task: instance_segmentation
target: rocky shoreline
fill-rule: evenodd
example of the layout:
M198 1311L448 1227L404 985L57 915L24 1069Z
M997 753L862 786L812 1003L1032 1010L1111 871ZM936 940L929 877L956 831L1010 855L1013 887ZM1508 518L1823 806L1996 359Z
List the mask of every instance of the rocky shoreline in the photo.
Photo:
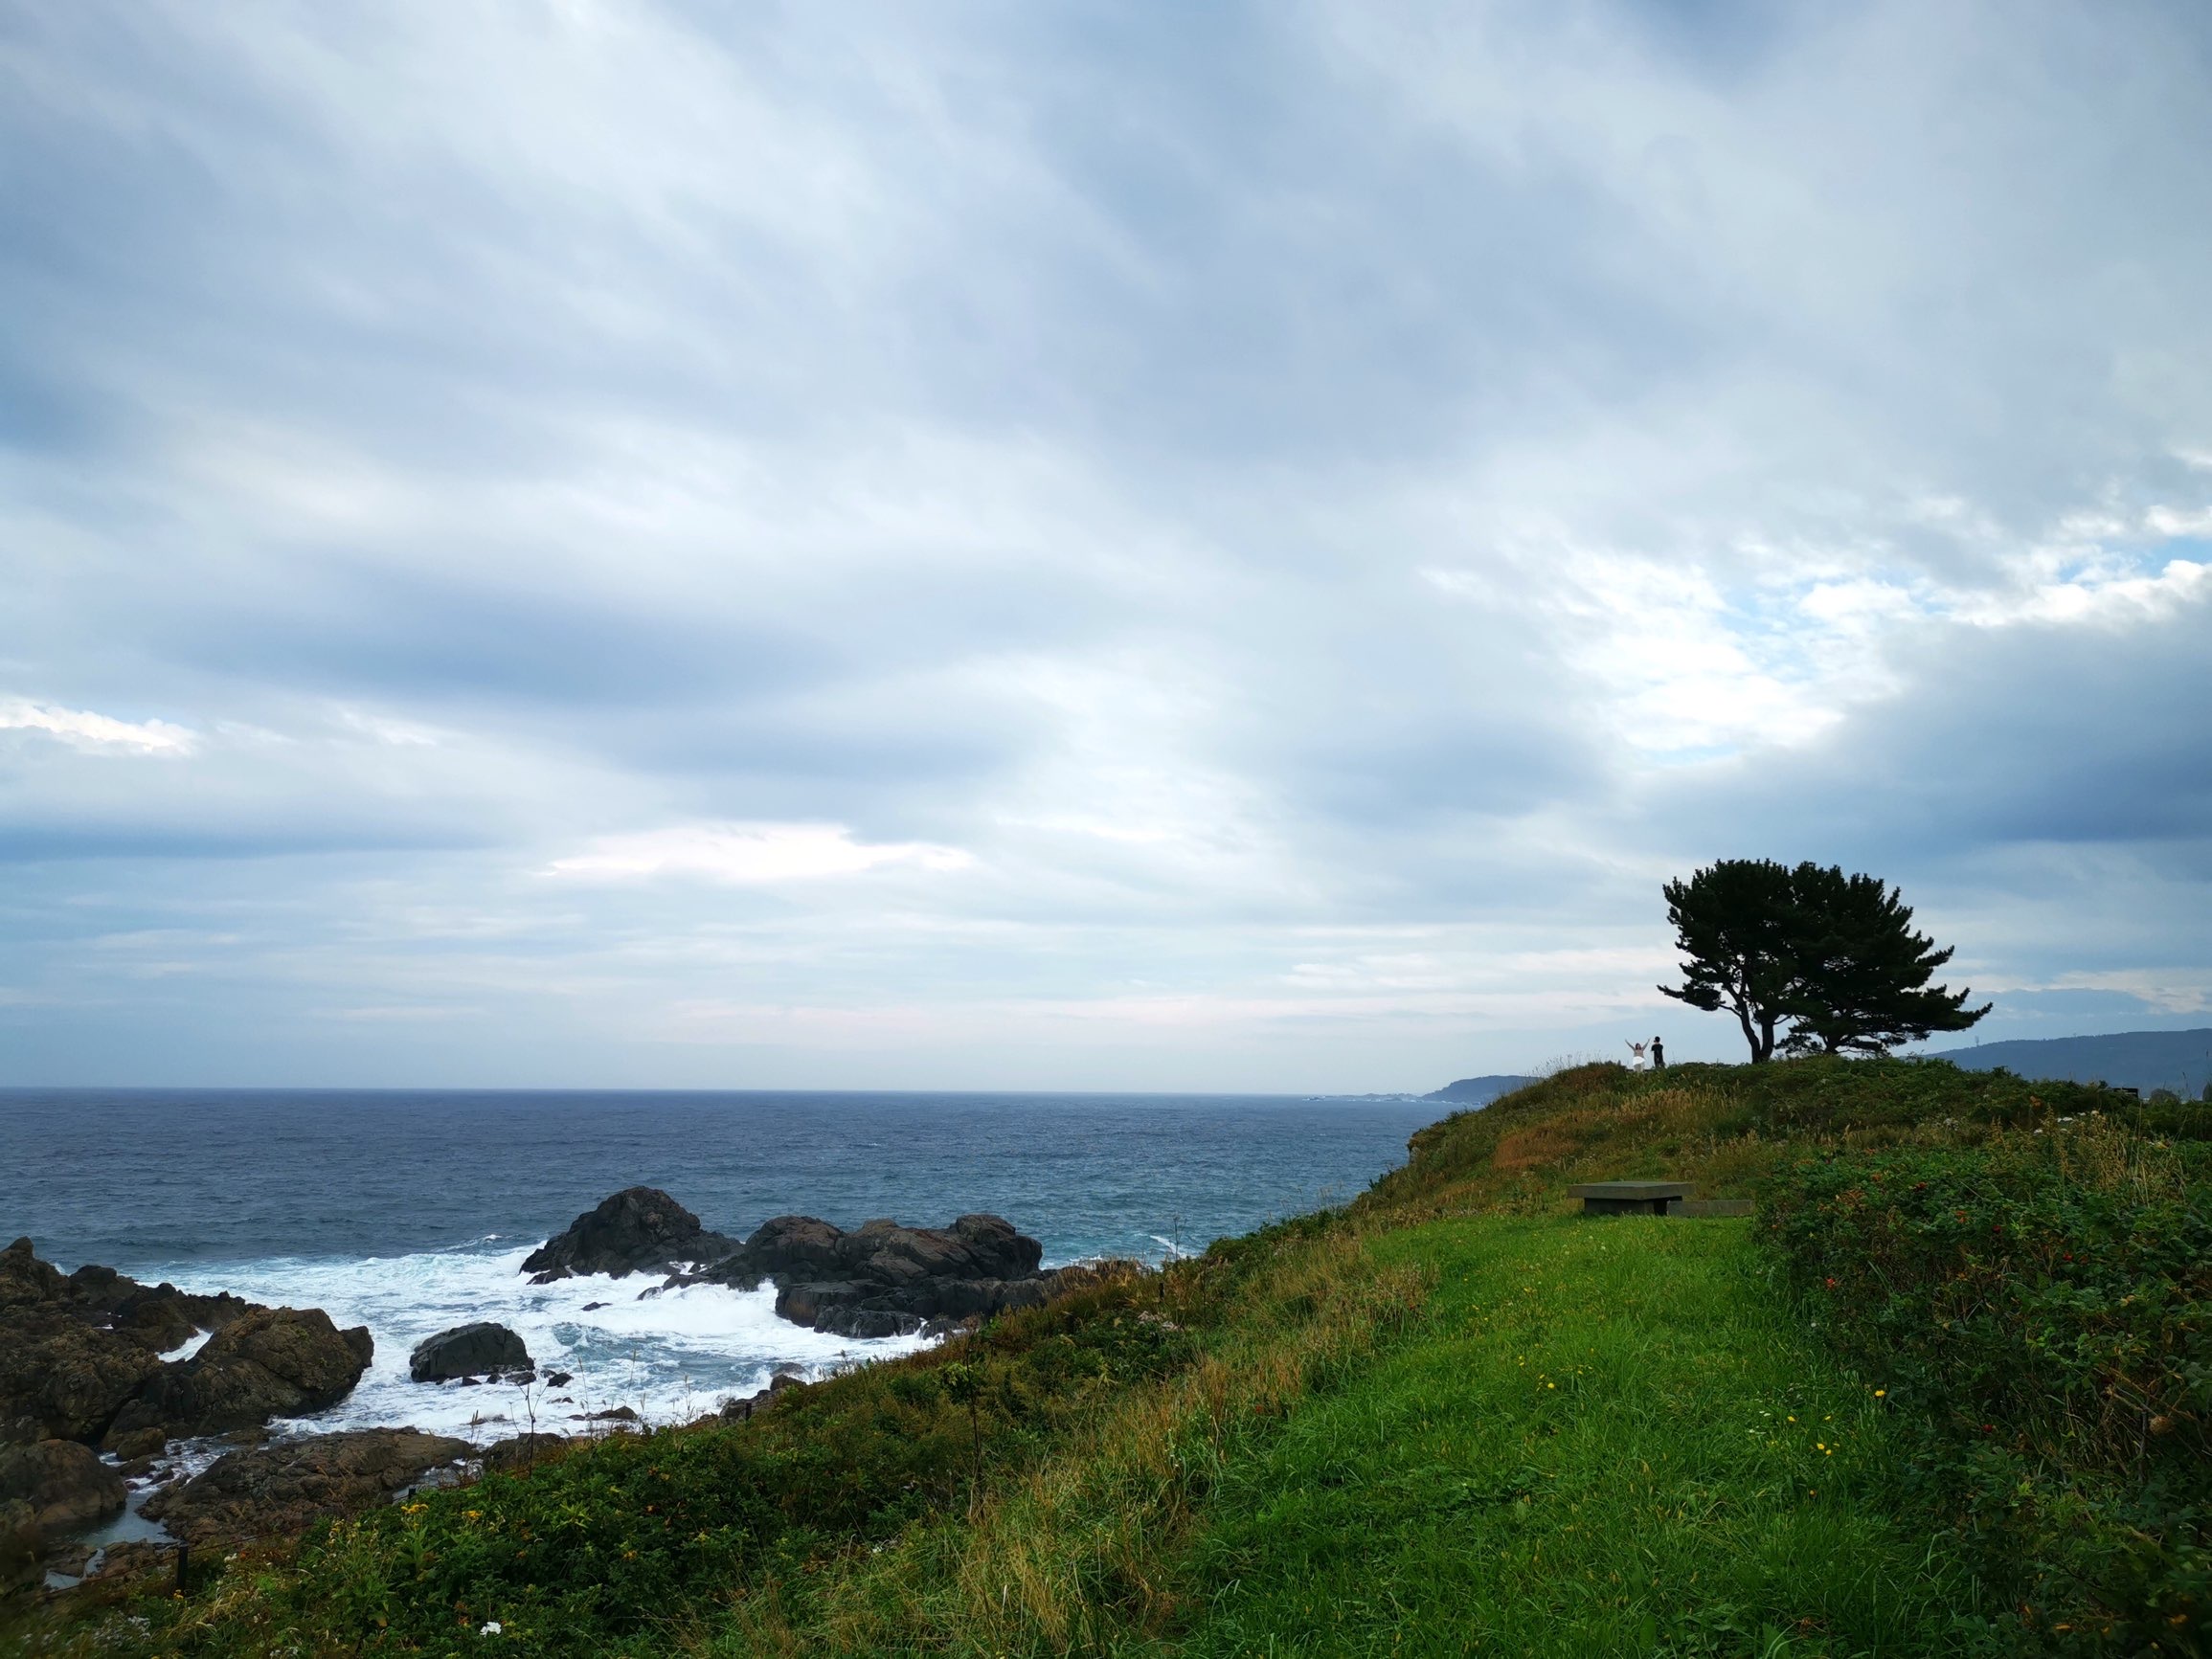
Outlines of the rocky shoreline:
M705 1228L698 1218L665 1192L638 1186L610 1197L528 1257L521 1267L536 1284L591 1272L621 1278L640 1271L665 1274L660 1289L710 1282L748 1290L774 1284L778 1315L814 1330L859 1338L941 1334L965 1320L1044 1304L1083 1278L1086 1268L1041 1269L1043 1246L996 1215L963 1215L943 1228L909 1227L888 1218L869 1221L851 1233L813 1216L772 1217L741 1243Z
M63 1274L22 1238L0 1252L0 1592L35 1588L51 1569L68 1577L146 1571L180 1545L222 1548L254 1537L294 1534L318 1518L355 1513L414 1490L530 1461L565 1441L532 1417L528 1431L487 1447L406 1426L270 1438L269 1423L315 1414L347 1398L371 1364L375 1346L366 1326L341 1331L323 1310L274 1307L138 1282L99 1265ZM1041 1268L1042 1245L995 1215L964 1215L941 1229L871 1220L850 1233L815 1217L777 1216L741 1241L711 1230L665 1191L636 1186L613 1195L530 1253L522 1267L535 1285L572 1277L652 1277L640 1298L696 1284L775 1289L777 1315L811 1330L858 1338L941 1334L1000 1312L1040 1305L1097 1277L1090 1267ZM438 1333L410 1353L409 1378L426 1387L498 1381L527 1389L568 1385L567 1373L541 1372L516 1333L482 1320ZM129 1505L148 1522L146 1538L96 1551L79 1540ZM711 1417L741 1422L804 1379L780 1368L764 1390L723 1403ZM571 1413L585 1436L635 1428L635 1412Z

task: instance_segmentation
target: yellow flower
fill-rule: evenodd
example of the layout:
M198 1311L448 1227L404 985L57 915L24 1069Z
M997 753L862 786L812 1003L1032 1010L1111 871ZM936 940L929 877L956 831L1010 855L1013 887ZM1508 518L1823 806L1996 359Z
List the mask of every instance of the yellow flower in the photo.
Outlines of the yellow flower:
M1885 1398L1886 1391L1883 1389L1876 1389L1874 1392L1874 1398Z

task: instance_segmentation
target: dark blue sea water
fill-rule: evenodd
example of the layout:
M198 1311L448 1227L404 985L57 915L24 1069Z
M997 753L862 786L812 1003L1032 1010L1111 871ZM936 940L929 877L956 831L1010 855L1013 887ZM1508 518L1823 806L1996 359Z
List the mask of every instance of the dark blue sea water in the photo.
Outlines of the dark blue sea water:
M739 1237L775 1213L812 1213L849 1227L876 1215L937 1225L967 1211L995 1211L1044 1242L1048 1264L1110 1254L1159 1257L1170 1239L1187 1248L1352 1195L1403 1157L1406 1136L1444 1110L1420 1102L1229 1096L47 1089L0 1091L0 1240L30 1234L42 1256L66 1267L95 1260L139 1276L328 1311L343 1323L369 1323L378 1357L355 1397L307 1427L400 1421L449 1425L484 1412L483 1400L405 1381L405 1350L422 1335L467 1318L501 1318L523 1333L536 1356L577 1373L579 1390L668 1418L758 1383L781 1360L820 1369L908 1346L823 1336L776 1320L767 1295L705 1287L640 1299L641 1279L530 1288L516 1270L522 1254L612 1191L637 1183L664 1187L717 1229Z

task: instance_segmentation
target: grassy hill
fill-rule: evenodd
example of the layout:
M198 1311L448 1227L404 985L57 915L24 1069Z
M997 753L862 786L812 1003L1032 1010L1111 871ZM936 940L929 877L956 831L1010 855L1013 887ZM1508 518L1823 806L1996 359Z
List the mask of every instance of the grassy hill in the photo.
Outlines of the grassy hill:
M2212 1406L2212 1113L1929 1063L1813 1061L1756 1067L1577 1068L1421 1131L1407 1162L1348 1206L1222 1244L1163 1274L1129 1275L927 1354L792 1392L760 1418L629 1436L242 1555L183 1600L155 1585L100 1587L36 1616L17 1639L38 1653L1023 1654L1560 1653L1774 1655L2205 1652ZM1564 1196L1574 1179L1662 1175L1761 1201L1755 1221L1584 1220Z

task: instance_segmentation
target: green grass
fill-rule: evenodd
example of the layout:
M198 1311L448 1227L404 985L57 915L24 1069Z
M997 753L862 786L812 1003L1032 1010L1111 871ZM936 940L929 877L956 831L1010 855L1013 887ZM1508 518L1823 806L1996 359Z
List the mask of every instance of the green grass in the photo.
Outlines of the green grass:
M1975 1589L1947 1549L1906 1521L1886 1401L1834 1368L1772 1290L1745 1222L1555 1219L1452 1220L1391 1234L1377 1244L1380 1259L1420 1260L1440 1273L1423 1326L1343 1388L1306 1401L1264 1454L1224 1475L1190 1562L1207 1610L1171 1648L1181 1654L1927 1654L2003 1651L1975 1615Z
M2007 1405L1975 1396L1974 1483L1928 1450L1933 1406L1953 1399L1960 1345L1936 1322L1929 1384L1900 1384L1894 1361L1988 1254L1977 1234L1971 1261L1890 1236L1930 1219L1881 1205L1866 1233L1804 1204L1828 1201L1808 1171L1901 1157L2007 1157L2066 1132L2067 1156L2104 1147L2104 1166L2067 1175L2069 1199L1989 1281L2003 1295L1983 1311L2006 1332L2066 1315L2077 1359L2124 1335L2134 1347L2090 1379L2177 1377L2187 1386L2142 1419L2161 1448L2193 1446L2212 1413L2196 1347L2203 1324L2200 1267L2159 1269L2156 1308L2073 1218L2078 1185L2132 1194L2165 1165L2199 1208L2212 1110L2122 1106L2108 1093L1961 1071L1944 1064L1817 1061L1632 1074L1616 1065L1566 1072L1414 1136L1411 1161L1343 1209L1221 1243L1165 1277L1119 1277L970 1338L788 1396L775 1411L575 1450L528 1472L421 1498L208 1564L185 1599L159 1573L0 1617L0 1644L44 1659L322 1659L324 1655L489 1653L595 1659L746 1659L751 1655L1659 1654L2199 1653L2201 1632L2155 1597L2161 1624L2130 1646L2126 1620L2015 1622L2025 1596L2011 1455L2029 1453L2072 1494L2090 1440L2036 1437ZM1798 1215L1790 1237L1738 1223L1569 1215L1569 1182L1665 1174L1716 1196L1759 1195L1768 1222ZM2191 1537L2205 1505L2202 1462L2133 1453L2124 1471L2173 1524L2155 1536L2135 1524L2150 1509L2095 1516L2102 1536ZM2112 1294L2093 1304L2076 1295L2086 1250ZM1929 1295L1896 1274L1907 1256L1927 1269Z

